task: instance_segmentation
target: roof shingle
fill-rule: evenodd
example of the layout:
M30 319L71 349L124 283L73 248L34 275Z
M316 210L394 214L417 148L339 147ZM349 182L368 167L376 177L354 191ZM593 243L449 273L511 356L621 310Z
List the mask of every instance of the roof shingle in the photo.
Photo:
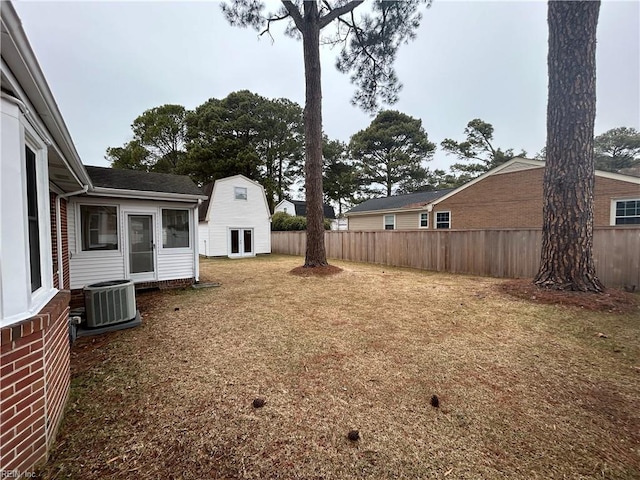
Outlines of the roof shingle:
M349 214L353 213L374 211L383 210L409 208L418 208L427 204L441 197L454 190L453 188L435 191L419 192L410 194L371 199L364 202L356 206L347 212Z
M162 173L154 173L141 171L109 168L93 166L84 166L92 182L95 187L111 188L116 189L180 194L187 195L203 195L202 191L188 176Z

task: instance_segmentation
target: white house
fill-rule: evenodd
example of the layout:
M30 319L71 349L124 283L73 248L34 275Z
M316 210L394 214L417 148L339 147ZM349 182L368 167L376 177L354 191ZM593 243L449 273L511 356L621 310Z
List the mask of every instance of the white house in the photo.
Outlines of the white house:
M199 254L208 257L218 256L243 257L271 253L270 213L264 189L260 184L242 175L237 175L217 180L204 188L204 193L209 197L201 205L199 211Z
M67 215L69 239L71 288L78 289L95 282L119 279L130 279L139 284L165 287L182 286L194 283L199 278L197 212L199 204L207 198L198 187L186 176L86 166L93 187L84 194L70 199Z
M306 217L306 201L302 200L292 200L284 199L274 206L274 213L283 212L295 216L301 216ZM334 208L326 203L323 203L323 213L324 217L333 221L336 219Z

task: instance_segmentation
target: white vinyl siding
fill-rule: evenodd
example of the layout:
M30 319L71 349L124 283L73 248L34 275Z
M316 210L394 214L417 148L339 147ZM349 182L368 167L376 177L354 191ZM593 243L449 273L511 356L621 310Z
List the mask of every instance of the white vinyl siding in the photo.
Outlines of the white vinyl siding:
M208 256L228 256L230 252L230 229L253 229L253 254L263 254L271 252L270 214L265 195L261 186L241 176L235 176L216 181L210 199L206 222L200 222L200 254ZM234 201L234 190L239 187L247 188L247 201Z
M195 231L193 207L196 205L182 202L158 202L147 200L132 200L126 199L83 197L72 197L69 203L67 217L69 240L71 289L78 289L95 282L127 278L128 264L128 247L126 243L126 228L127 215L131 214L154 215L154 230L156 245L155 281L189 278L196 278L194 251L193 247ZM103 251L82 251L80 247L81 234L76 227L79 217L80 205L116 205L118 212L118 236L119 250ZM162 248L163 233L162 228L162 209L177 210L185 210L189 212L189 248Z

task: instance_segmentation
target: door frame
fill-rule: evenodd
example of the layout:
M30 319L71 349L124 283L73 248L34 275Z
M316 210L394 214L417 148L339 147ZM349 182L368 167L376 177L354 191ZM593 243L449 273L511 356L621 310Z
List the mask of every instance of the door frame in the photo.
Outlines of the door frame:
M251 257L255 256L255 227L228 227L227 232L227 256L230 258L234 258ZM239 232L239 253L231 253L232 244L231 237L231 232L235 230ZM244 252L244 231L248 231L247 230L251 231L251 243L252 243L250 252Z
M158 266L157 223L157 216L155 212L147 211L137 211L130 210L123 212L124 226L123 230L125 234L124 247L125 247L124 254L125 271L126 277L136 283L152 281L156 281L158 277ZM131 216L147 216L151 217L151 235L153 258L153 272L131 273L130 264L130 241L129 220Z

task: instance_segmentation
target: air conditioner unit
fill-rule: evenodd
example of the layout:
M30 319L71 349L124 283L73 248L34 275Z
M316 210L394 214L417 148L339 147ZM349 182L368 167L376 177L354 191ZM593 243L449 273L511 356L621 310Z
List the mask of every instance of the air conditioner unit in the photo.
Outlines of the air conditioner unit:
M136 317L135 287L133 282L129 280L116 280L96 283L84 287L87 327L93 328L106 326L131 320Z

